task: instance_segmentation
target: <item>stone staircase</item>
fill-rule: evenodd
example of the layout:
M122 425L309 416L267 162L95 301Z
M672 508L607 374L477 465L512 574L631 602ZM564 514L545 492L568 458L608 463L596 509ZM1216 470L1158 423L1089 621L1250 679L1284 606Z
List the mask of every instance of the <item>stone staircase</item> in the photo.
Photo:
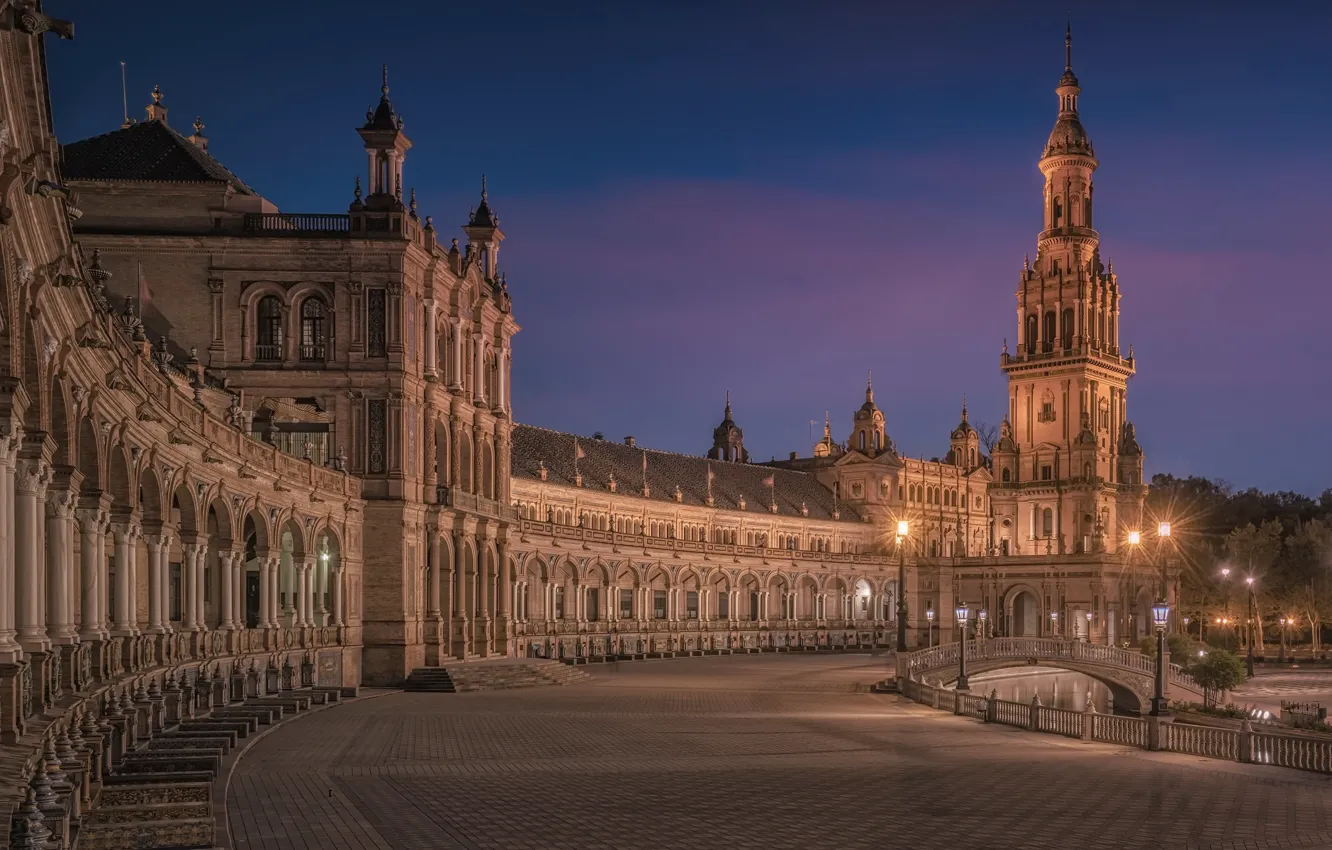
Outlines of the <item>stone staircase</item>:
M427 692L450 693L456 692L455 685L450 674L449 669L441 667L425 667L414 669L408 678L403 689L409 692Z
M553 660L541 659L495 659L497 660L452 664L448 667L420 668L413 671L404 689L410 691L464 692L548 686L559 686L577 683L592 678L584 671Z
M215 706L207 714L189 718L134 745L118 757L113 755L111 772L102 777L100 793L93 808L84 815L78 830L77 845L81 850L155 850L215 847L213 784L239 748L263 726L270 726L317 706L340 701L343 693L338 688L306 688Z

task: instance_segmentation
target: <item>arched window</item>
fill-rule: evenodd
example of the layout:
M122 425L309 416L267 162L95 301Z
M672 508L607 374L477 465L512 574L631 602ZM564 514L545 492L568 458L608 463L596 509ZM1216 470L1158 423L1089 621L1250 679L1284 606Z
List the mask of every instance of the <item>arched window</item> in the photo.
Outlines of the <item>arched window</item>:
M1042 336L1042 350L1046 352L1052 351L1054 346L1054 341L1056 337L1056 315L1054 311L1049 311L1045 314L1044 325L1044 332Z
M881 450L881 435L877 430L874 435L873 446L876 451Z
M1004 483L1009 483L1011 479L1011 474L1009 468L1003 468L1001 472L1001 481Z
M1036 314L1030 314L1027 318L1025 340L1027 354L1035 354L1038 337L1038 319Z
M1074 312L1072 308L1065 308L1062 315L1061 341L1063 350L1071 350L1073 346L1074 326Z
M866 448L866 444L865 433L863 430L858 433L858 446L859 450L864 451Z
M301 330L300 343L300 359L307 361L323 361L326 357L326 319L327 309L324 300L317 296L311 296L304 299L300 309Z
M261 361L281 361L283 339L282 302L277 296L270 295L262 297L257 305L255 359Z
M1044 508L1042 512L1042 537L1049 538L1053 536L1053 513L1051 508Z
M1052 200L1052 205L1051 228L1057 228L1061 226L1063 218L1063 207L1060 199L1057 197Z

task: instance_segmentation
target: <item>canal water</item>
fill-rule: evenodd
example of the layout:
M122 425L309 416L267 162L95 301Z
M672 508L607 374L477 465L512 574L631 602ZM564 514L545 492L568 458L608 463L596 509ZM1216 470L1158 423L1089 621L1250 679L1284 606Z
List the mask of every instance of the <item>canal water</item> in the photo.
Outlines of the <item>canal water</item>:
M1097 680L1081 673L1051 668L1020 668L989 671L969 676L969 685L973 694L988 696L995 690L999 699L1016 702L1030 703L1034 695L1039 697L1042 705L1084 712L1089 698L1098 712L1113 713L1113 698L1109 689Z

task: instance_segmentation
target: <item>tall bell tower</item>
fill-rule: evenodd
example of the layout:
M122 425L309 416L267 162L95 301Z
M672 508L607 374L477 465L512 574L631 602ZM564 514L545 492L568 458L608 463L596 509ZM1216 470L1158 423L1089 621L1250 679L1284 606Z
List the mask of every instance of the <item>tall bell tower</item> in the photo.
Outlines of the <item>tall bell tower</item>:
M1136 368L1131 351L1126 357L1120 346L1120 288L1112 267L1102 264L1098 234L1094 227L1094 173L1098 165L1093 145L1079 117L1080 84L1071 67L1071 30L1065 33L1066 66L1057 86L1058 116L1038 164L1044 179L1041 229L1034 263L1025 260L1016 293L1018 326L1016 351L1010 351L1006 341L1000 363L1010 382L1006 432L1012 436L996 445L993 496L996 518L996 547L1009 554L1069 554L1114 550L1128 528L1140 522L1143 496L1141 456L1126 416L1126 387Z

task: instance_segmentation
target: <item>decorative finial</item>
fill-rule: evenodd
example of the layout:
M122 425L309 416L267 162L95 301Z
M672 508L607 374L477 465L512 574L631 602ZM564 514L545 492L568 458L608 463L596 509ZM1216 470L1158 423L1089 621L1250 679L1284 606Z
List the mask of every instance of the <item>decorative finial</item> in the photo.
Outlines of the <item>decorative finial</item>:
M395 197L400 203L402 198L402 189L401 182L400 178L396 181L395 188Z
M1003 344L1003 354L1006 355L1008 354L1007 341L1004 337Z
M196 116L195 122L192 124L196 134L201 135L205 126L200 116Z
M1029 255L1024 255L1024 271L1030 271L1030 262Z
M729 389L726 392L725 414L725 418L730 419L732 414L731 409L731 405Z
M155 105L160 105L163 97L163 94L159 86L155 84L151 94L153 101Z
M450 253L459 253L459 247L458 240L456 237L451 240L451 244Z
M413 218L417 217L417 205L414 186L410 191L410 201L409 205L410 213Z
M389 89L387 78L387 64L385 63L382 67L382 82L381 91L384 96L387 97Z
M962 397L962 421L966 422L968 418L966 397L965 392Z
M358 203L362 197L362 189L359 175L355 178L354 197Z
M872 370L867 370L867 376L866 399L867 403L873 403L872 377Z
M484 204L487 200L488 196L486 175L482 173L481 180L481 199Z
M433 225L432 216L428 215L425 218L425 229L428 231L434 231Z
M1071 20L1067 22L1066 31L1066 37L1065 41L1066 49L1066 71L1071 71Z

